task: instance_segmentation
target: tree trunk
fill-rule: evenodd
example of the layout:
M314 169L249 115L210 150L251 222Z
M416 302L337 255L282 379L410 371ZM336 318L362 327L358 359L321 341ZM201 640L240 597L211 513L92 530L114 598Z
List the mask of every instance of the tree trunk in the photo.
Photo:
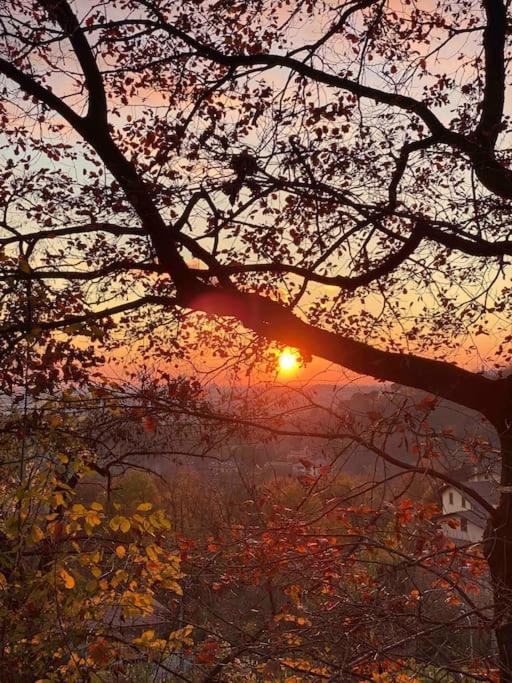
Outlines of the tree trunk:
M500 677L500 683L512 683L512 419L509 419L500 434L502 467L500 499L495 518L489 522L485 537L484 550L490 569L494 598L495 631L498 650Z

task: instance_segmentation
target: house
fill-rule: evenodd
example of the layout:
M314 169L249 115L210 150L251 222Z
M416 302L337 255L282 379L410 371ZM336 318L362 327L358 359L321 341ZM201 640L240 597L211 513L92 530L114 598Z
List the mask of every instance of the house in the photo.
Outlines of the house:
M482 540L488 517L486 510L467 494L462 492L453 485L445 485L441 492L442 500L442 513L438 518L446 535L458 542L478 543ZM478 475L474 474L463 483L493 506L498 504L498 484L494 475Z
M314 461L309 448L306 446L301 449L289 452L286 459L291 466L291 475L294 477L300 477L309 476L318 477L321 472L321 464Z

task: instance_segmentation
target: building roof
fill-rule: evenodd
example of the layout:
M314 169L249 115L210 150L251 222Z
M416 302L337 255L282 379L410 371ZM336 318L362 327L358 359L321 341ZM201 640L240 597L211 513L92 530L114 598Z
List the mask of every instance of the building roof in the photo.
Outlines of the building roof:
M480 496L495 508L498 504L499 498L497 483L493 480L480 480L476 481L470 481L464 482L466 486L474 490L474 492ZM444 485L442 489L444 491L451 489L458 491L467 498L470 498L472 509L479 512L483 516L487 517L488 514L477 501L470 497L470 494L461 491L456 486L448 485Z
M472 489L491 504L491 505L496 506L498 503L498 494L497 485L495 481L491 480L480 480L478 481L471 481L466 484L472 488Z

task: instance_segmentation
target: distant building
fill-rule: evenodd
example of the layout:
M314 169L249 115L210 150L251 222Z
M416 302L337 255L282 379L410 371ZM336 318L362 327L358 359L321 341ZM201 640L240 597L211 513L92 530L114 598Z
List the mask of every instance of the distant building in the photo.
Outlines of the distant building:
M482 539L489 515L483 507L467 495L454 486L446 485L442 490L442 514L438 519L443 524L443 528L447 536L459 542L479 543ZM498 502L497 482L494 475L472 475L464 483L495 508Z
M291 465L291 476L296 477L308 476L319 477L321 470L321 464L311 459L316 456L313 456L309 447L305 445L302 449L290 451L286 457L287 462Z

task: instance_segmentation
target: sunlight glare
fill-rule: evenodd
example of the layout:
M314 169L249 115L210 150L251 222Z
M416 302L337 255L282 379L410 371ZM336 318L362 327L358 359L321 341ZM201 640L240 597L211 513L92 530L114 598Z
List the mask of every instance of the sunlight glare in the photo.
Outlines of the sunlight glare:
M299 365L299 357L297 352L290 348L287 348L281 352L278 359L278 363L280 371L288 373L295 371Z

